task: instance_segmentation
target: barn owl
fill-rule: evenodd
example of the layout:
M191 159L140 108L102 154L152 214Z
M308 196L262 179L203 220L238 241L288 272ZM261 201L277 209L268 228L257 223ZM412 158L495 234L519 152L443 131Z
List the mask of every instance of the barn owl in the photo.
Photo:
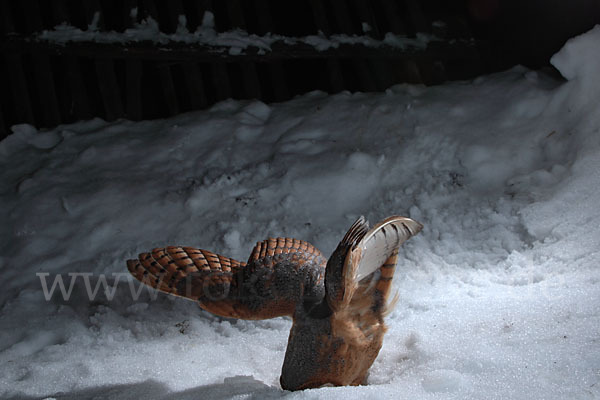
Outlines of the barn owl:
M145 284L164 292L196 301L203 309L223 317L245 319L266 319L281 316L291 316L293 320L280 378L281 388L288 390L297 390L328 385L359 385L365 383L368 371L378 354L386 331L384 318L390 307L390 289L400 245L423 229L421 224L409 218L398 216L388 217L370 229L367 221L361 216L350 228L327 260L318 249L306 241L287 238L271 238L257 243L246 263L196 248L171 246L140 254L138 260L127 260L127 267L132 275Z

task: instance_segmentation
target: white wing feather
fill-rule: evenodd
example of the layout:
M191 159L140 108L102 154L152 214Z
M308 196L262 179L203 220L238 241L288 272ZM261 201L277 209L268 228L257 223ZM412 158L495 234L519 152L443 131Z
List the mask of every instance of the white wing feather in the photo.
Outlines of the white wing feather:
M396 216L392 216L380 222L368 231L352 251L354 260L359 256L359 260L353 275L353 281L358 282L380 268L391 255L393 251L403 244L407 240L421 231L423 226L419 223L407 217Z

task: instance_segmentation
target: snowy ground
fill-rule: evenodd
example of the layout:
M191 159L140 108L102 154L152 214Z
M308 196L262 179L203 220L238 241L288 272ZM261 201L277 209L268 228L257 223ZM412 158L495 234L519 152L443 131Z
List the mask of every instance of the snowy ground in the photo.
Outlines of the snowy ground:
M380 94L309 94L282 104L226 101L208 110L156 122L107 122L93 120L38 133L30 126L15 127L15 134L0 143L2 224L0 228L2 289L0 296L0 397L193 399L255 398L544 399L583 399L600 397L600 108L600 26L594 30L570 42L552 61L569 82L563 83L521 68L467 82L431 87L400 85ZM373 222L392 214L404 214L422 222L426 228L403 246L394 284L401 299L388 319L389 329L366 386L316 389L293 393L281 391L278 381L291 321L283 318L256 322L225 320L206 313L191 302L144 290L136 301L125 275L125 260L151 248L171 244L193 245L245 260L255 242L270 236L290 236L308 240L328 255L356 216L362 213ZM46 302L41 281L51 286L57 276L74 285L68 301L57 290ZM117 286L114 294L100 289L92 301L88 297L85 278L92 289L105 276Z

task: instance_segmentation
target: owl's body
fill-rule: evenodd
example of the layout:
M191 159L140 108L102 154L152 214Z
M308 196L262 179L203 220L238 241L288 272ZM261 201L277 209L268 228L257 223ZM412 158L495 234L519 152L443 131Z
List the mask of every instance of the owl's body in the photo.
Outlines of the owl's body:
M291 316L294 320L282 369L281 384L284 389L294 390L320 386L324 384L343 385L358 385L364 383L368 370L379 352L385 331L384 316L388 308L388 297L400 244L420 231L421 225L405 217L390 217L368 231L368 223L361 217L352 226L328 260L314 246L302 240L286 238L270 239L257 243L246 263L241 262L196 248L172 246L141 254L137 260L128 260L127 265L132 275L142 282L164 292L197 301L203 309L223 317L246 319L266 319L281 316Z

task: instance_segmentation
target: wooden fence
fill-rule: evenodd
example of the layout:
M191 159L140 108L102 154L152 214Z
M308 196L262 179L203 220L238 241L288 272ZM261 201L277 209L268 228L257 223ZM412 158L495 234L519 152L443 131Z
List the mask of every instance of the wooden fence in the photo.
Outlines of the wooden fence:
M186 0L1 0L0 7L1 60L0 68L0 137L8 135L10 125L26 122L41 128L50 128L59 124L94 117L110 120L125 118L134 120L160 118L203 108L227 98L256 98L268 102L287 100L295 95L318 89L331 93L342 91L378 91L400 82L435 84L451 79L470 78L482 72L483 44L473 40L469 31L462 1L440 0ZM204 44L169 42L158 45L150 41L124 43L70 42L64 44L33 39L41 32L65 23L85 31L94 19L99 32L122 32L149 17L158 22L161 32L173 34L181 23L180 15L184 15L187 30L193 32L200 26L206 11L213 12L217 33L239 28L251 34L262 35L269 33L291 37L324 34L366 35L381 41L387 32L413 38L419 33L435 35L436 39L425 48L372 47L361 45L345 45L320 51L305 43L288 44L277 41L267 53L251 46L238 55ZM371 28L366 34L364 22Z

